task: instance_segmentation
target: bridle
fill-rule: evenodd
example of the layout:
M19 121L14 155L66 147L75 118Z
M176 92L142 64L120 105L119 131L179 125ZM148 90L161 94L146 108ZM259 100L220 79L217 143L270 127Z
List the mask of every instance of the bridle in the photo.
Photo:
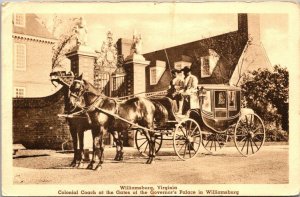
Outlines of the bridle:
M71 113L75 111L76 108L78 108L82 110L79 112L86 112L95 107L95 106L100 99L106 97L103 95L98 95L96 99L88 106L84 106L84 107L76 103L79 103L77 102L74 103L74 108L70 111ZM76 98L77 101L81 101L80 100L84 95L85 94L89 92L85 87L84 82L81 80L74 80L73 84L75 82L76 82L80 84L79 90L77 90L81 92L80 93L78 96L77 94L70 91L69 95L75 98ZM75 113L77 113L76 111Z

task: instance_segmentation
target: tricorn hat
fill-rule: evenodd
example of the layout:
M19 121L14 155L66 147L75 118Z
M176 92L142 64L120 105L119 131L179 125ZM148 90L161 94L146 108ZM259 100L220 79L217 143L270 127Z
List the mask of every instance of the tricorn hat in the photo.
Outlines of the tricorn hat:
M188 67L186 66L182 69L181 70L181 71L186 72L190 72L192 70Z

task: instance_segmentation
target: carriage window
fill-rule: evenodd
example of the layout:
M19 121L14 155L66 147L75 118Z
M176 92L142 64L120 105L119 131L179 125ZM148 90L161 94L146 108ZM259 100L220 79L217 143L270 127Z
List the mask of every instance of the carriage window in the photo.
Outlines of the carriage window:
M227 104L226 99L227 99L226 96L226 91L215 91L215 108L226 108L226 102Z
M228 95L229 109L236 109L236 92L234 91L228 91Z
M211 108L211 96L210 91L206 91L205 97L203 97L203 101L202 108L204 111L210 112L212 111Z

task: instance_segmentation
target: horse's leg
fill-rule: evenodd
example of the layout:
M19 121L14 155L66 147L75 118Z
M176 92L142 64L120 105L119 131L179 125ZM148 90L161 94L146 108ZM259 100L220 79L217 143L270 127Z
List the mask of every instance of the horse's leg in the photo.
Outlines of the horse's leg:
M118 132L117 131L113 131L112 133L113 139L116 145L116 155L114 159L116 161L118 161L119 155L119 149L118 136Z
M78 146L77 130L74 128L70 127L70 131L72 138L73 143L73 147L74 153L73 160L70 165L71 167L75 167L76 166L76 162L78 155L77 144Z
M78 163L77 167L83 167L83 160L84 154L83 156L84 152L83 150L84 146L84 130L80 129L78 132L79 142L79 148L78 159Z
M98 155L99 161L94 170L97 170L102 168L101 164L102 164L104 159L104 155L103 138L103 134L106 130L107 129L102 126L100 126L100 132L99 130L98 135L95 139L96 154Z
M150 137L151 135L150 139L150 143L148 143L152 145L148 147L151 149L151 152L149 164L153 164L155 161L155 153L156 155L155 150L155 134L154 132L150 132Z
M114 160L119 161L123 160L123 140L121 134L121 132L114 131L113 135L115 143L116 143L116 155L114 159Z
M120 148L119 161L122 161L123 159L123 154L124 154L123 150L123 146L124 138L122 133L120 131L118 136L119 138Z
M93 169L93 166L95 162L96 148L95 144L97 140L97 137L98 129L92 128L92 131L93 145L92 158L88 166L87 165L87 169Z
M152 154L152 150L151 145L152 147L151 138L149 131L147 131L143 130L143 134L144 134L148 142L149 146L149 152L148 157L149 155L147 162L145 163L150 164Z

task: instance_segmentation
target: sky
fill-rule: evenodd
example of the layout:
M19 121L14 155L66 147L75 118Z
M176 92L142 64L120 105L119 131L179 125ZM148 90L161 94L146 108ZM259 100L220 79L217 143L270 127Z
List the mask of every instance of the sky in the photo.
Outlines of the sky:
M142 35L143 45L143 53L149 52L185 43L190 42L217 35L237 30L237 14L156 14L83 14L79 15L65 15L64 17L75 17L83 16L87 22L88 34L88 43L93 49L100 50L102 43L106 38L106 33L110 30L113 34L113 38L116 43L118 38L125 38L132 39L133 33L134 31ZM288 14L260 14L260 38L263 45L269 58L271 65L279 64L286 67L286 59L289 57L287 47L288 49Z

